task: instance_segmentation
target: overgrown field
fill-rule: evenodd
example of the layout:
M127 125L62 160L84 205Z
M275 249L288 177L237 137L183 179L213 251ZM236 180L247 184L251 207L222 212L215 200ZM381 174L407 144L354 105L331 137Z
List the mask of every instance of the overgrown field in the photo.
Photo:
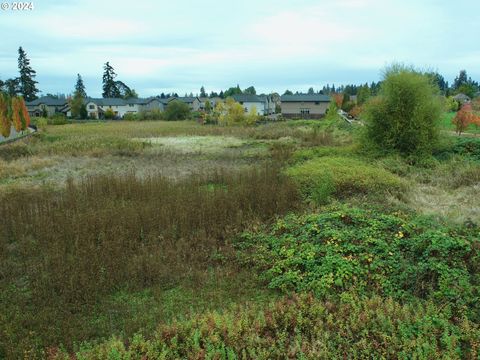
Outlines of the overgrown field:
M100 359L213 358L219 359L326 358L414 357L419 358L477 358L479 353L480 247L480 139L446 136L432 157L415 162L395 155L380 156L360 149L355 142L358 129L333 118L320 121L292 121L248 127L203 126L192 122L111 122L48 126L28 141L0 147L0 358Z

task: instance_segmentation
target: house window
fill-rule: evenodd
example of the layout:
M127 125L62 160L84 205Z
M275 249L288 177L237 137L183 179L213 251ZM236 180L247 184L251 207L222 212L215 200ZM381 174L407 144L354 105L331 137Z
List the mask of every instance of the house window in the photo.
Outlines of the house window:
M306 108L302 108L301 110L300 108L300 112L302 115L306 115L310 114L310 109Z
M127 105L130 107L131 107L135 106L132 104Z
M246 107L245 106L244 110L247 114L248 111L248 108Z
M89 104L89 109L93 110L94 108L95 110L95 105L91 104L90 106Z
M319 105L320 103L321 102L317 101L316 100L315 105Z

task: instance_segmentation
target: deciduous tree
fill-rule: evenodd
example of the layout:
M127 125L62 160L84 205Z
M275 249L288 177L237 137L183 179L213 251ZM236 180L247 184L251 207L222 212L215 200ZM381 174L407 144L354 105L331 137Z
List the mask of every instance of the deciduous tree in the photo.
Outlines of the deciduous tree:
M13 97L11 101L11 106L12 122L14 127L17 132L20 132L22 129L22 117L21 119L22 108L20 100L18 97Z
M386 69L379 96L366 104L362 117L366 124L364 140L378 149L384 151L395 151L407 156L413 155L417 157L430 153L438 140L438 121L441 111L441 104L438 96L439 90L432 82L430 78L412 68L401 65L394 65Z
M11 130L11 120L9 116L9 100L8 95L4 94L0 92L0 134L5 137L9 137Z

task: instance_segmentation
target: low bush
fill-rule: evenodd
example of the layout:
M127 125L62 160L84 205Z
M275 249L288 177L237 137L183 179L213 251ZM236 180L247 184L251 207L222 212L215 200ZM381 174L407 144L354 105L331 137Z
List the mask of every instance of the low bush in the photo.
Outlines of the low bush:
M338 156L325 156L323 157L315 158L293 166L287 169L287 174L296 181L305 197L314 200L320 201L320 203L326 202L328 197L327 190L339 197L343 197L356 194L381 193L398 193L405 189L405 181L397 176L382 168L371 165L358 159Z
M450 158L455 155L459 155L476 161L480 161L480 139L476 138L457 137L452 141L445 141L444 146L440 147L434 152L434 156L439 159L444 160Z
M140 111L137 115L137 120L163 120L165 119L164 114L164 112L159 109L154 109L150 110L144 110Z
M67 119L65 115L61 113L57 113L53 115L51 115L48 119L48 124L51 125L63 125L67 124Z
M27 145L21 142L16 142L18 143L14 143L0 146L0 159L7 161L14 160L19 158L28 156L32 155L32 151L30 147Z
M238 308L222 314L210 313L159 328L150 339L137 335L127 341L115 338L98 345L85 345L74 356L78 359L271 359L322 359L363 358L476 359L479 354L480 331L477 325L465 319L454 322L449 321L449 314L434 304L421 302L403 305L393 300L376 297L367 298L347 297L339 303L320 301L309 295L285 297L260 309L250 306ZM58 348L50 348L46 355L49 360L67 360L73 357Z
M123 120L130 121L137 121L139 120L139 116L135 113L127 113L123 116Z
M429 299L447 308L456 316L466 316L475 321L480 321L479 297L480 293L480 248L479 227L461 228L448 227L429 219L411 218L398 213L390 215L348 207L326 208L322 213L302 216L290 215L277 221L271 230L244 234L237 243L242 258L248 266L256 267L271 288L287 291L313 292L317 297L336 296L347 291L363 295L379 294L400 300Z

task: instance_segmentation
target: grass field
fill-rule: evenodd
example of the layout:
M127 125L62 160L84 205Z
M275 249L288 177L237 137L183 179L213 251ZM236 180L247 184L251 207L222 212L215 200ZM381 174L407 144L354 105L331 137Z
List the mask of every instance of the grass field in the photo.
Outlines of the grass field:
M447 112L442 114L442 116L440 120L441 124L441 126L444 130L455 131L455 126L452 122L456 114L456 112ZM467 133L475 134L476 135L480 134L480 128L472 124L467 127L464 132Z
M0 148L0 358L38 358L65 359L75 351L80 359L169 358L280 358L287 352L291 358L329 358L352 352L359 358L375 351L387 357L400 353L423 357L474 358L479 353L480 333L476 305L480 288L478 278L480 205L480 140L446 136L432 157L418 164L393 155L380 156L363 152L355 143L356 129L333 119L320 121L292 121L248 127L203 126L193 122L109 122L48 126L33 138Z

